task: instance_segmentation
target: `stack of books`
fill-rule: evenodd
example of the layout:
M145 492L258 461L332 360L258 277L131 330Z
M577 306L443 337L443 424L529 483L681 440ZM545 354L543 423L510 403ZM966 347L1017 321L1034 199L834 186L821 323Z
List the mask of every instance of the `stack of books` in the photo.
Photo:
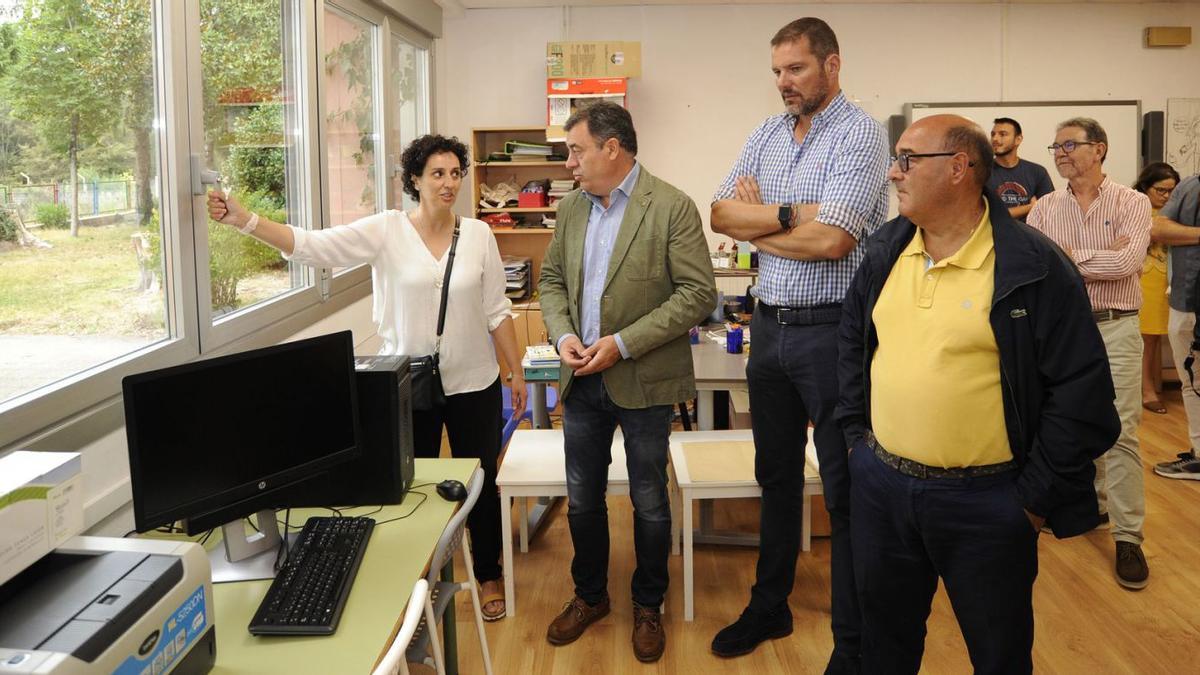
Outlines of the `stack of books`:
M504 255L502 259L506 280L506 297L512 300L521 300L530 295L531 277L531 259L527 257Z
M539 381L552 381L557 380L560 367L560 359L553 345L543 344L545 345L530 345L526 347L526 353L522 361L522 367L526 380Z
M532 367L557 366L561 362L558 354L553 346L548 344L542 345L528 345L526 348L526 354L522 364Z
M550 189L548 193L550 206L554 205L568 194L575 189L575 180L568 178L566 179L555 179L550 182Z

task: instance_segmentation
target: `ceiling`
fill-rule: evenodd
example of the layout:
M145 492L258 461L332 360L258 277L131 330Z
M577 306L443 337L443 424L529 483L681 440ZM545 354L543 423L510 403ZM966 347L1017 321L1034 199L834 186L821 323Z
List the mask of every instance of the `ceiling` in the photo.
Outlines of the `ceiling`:
M789 0L695 0L688 2L676 0L493 0L434 0L450 13L467 9L580 6L677 5L697 4L714 5L797 4ZM944 0L817 0L808 4L1083 4L1087 3L1130 4L1183 3L1190 0L958 0L951 2Z

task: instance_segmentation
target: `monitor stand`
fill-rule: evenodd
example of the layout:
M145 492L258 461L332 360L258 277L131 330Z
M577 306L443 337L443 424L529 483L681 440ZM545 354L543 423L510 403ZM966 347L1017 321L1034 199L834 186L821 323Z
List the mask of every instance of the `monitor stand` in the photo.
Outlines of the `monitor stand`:
M247 534L244 522L241 518L222 525L223 545L207 551L212 573L212 582L219 583L275 578L274 565L282 538L274 510L262 510L255 514L258 532ZM287 544L290 550L294 538L300 533L296 532L290 535Z

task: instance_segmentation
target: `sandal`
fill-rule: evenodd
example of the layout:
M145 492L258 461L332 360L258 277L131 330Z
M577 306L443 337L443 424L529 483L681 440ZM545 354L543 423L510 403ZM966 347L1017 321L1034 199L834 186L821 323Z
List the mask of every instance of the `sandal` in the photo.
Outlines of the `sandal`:
M489 613L487 607L490 603L497 602L504 603L505 597L503 583L502 579L480 583L480 599L481 613L484 621L493 622L506 617L506 605L502 605L498 612ZM486 584L495 584L495 589L488 591L484 590Z
M1167 409L1163 403L1157 399L1153 399L1148 401L1143 401L1142 405L1145 409L1158 414L1167 414Z

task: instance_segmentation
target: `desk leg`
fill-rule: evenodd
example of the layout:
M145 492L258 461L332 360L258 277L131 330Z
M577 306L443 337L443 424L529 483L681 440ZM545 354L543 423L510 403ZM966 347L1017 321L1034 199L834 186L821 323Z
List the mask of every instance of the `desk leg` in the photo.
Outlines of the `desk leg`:
M714 398L713 391L709 390L702 390L697 392L697 417L698 429L702 431L714 430Z
M521 553L527 553L530 535L529 526L529 497L521 497L516 500L519 506L519 527L520 549Z
M801 550L807 552L811 550L811 516L812 496L806 493L803 497L804 502L802 515Z
M667 473L668 483L667 487L671 513L671 539L672 555L680 555L680 535L681 531L680 518L680 505L681 497L673 464L668 458Z
M683 538L684 598L684 620L690 622L694 619L693 598L694 587L693 572L693 534L692 511L692 499L689 491L683 491L682 496L683 526Z
M457 646L455 608L453 601L447 607L443 617L443 645L445 656L445 667L447 675L458 675ZM453 563L452 557L442 569L441 576L442 581L449 582L454 582Z
M546 409L546 382L535 382L532 391L531 401L529 402L532 415L531 424L533 429L550 429L551 425L549 415Z
M502 487L501 493L502 545L504 574L506 613L509 617L515 615L515 574L512 545L512 500Z

